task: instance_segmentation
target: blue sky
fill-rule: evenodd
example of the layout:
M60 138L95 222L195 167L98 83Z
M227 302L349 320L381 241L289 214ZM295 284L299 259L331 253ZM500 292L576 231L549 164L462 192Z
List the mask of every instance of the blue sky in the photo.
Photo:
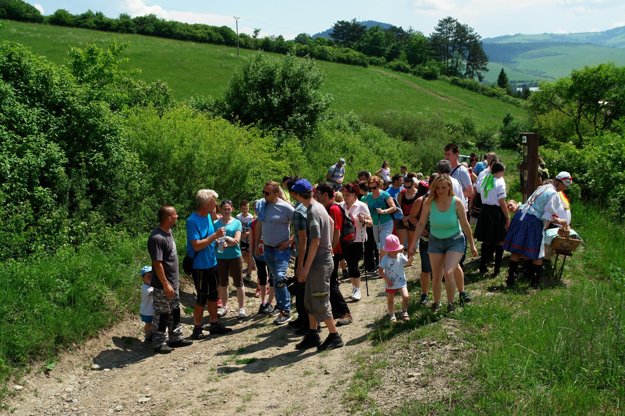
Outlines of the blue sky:
M283 34L288 40L300 33L313 34L331 27L337 20L376 20L407 28L411 27L428 35L440 19L451 16L472 27L483 37L520 33L557 33L599 31L625 25L625 1L619 0L395 0L317 0L313 1L261 0L94 0L90 1L68 0L27 0L45 14L50 14L61 7L76 15L89 9L103 12L106 16L117 17L121 12L134 16L152 13L165 19L234 27L234 16L240 17L239 24L240 31L250 33L256 28L261 28L261 36Z

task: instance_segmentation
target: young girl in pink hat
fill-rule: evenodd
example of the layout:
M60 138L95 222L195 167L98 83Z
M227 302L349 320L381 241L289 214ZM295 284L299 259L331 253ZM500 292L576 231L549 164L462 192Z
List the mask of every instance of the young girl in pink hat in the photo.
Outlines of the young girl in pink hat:
M391 322L396 322L394 299L397 292L401 293L402 299L402 310L401 319L405 321L409 320L408 310L409 296L404 268L408 260L407 256L403 254L403 246L396 235L391 234L386 237L383 250L388 254L380 260L379 273L383 278L385 282L385 290L387 295L388 309L388 316Z

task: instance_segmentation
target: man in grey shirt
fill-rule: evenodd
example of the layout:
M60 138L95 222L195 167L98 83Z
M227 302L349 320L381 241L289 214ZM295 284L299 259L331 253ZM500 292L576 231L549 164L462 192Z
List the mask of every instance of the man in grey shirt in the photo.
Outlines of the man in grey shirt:
M255 244L255 255L259 256L258 249L261 236L264 244L264 257L268 268L274 279L274 286L276 302L276 308L281 311L273 323L277 325L284 325L291 320L290 310L291 306L290 294L286 285L286 274L289 264L293 239L290 235L290 223L294 213L294 207L279 197L280 185L276 182L271 181L266 183L263 190L265 200L259 200L256 205L257 219L254 232Z
M342 337L338 334L334 321L330 301L330 280L334 266L332 255L333 222L324 206L312 199L312 186L307 179L299 179L291 189L298 201L307 207L308 245L306 259L302 271L298 276L298 282L305 282L305 305L309 315L309 330L301 342L297 344L296 348L302 350L317 347L318 351L343 347ZM320 343L320 339L317 329L317 323L323 321L330 332L324 343Z
M154 315L153 320L154 333L153 338L154 352L163 354L171 352L173 348L191 345L192 341L183 339L180 323L179 270L179 266L175 241L171 232L171 228L176 222L178 216L174 207L165 204L159 211L159 226L153 229L146 245L152 261L152 278ZM165 343L167 328L169 335L169 343Z

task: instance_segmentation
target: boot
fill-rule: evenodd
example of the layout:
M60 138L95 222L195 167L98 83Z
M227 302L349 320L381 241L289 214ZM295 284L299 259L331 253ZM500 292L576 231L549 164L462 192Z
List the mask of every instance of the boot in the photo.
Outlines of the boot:
M502 260L504 251L503 246L499 245L497 245L495 249L495 261L494 272L494 276L496 276L499 274Z
M532 264L531 267L531 287L537 289L540 287L540 283L542 276L542 272L543 268L542 265L538 265Z
M483 242L481 248L481 254L479 266L479 272L482 274L487 274L488 270L487 266L491 257L492 257L492 253L493 249L492 244Z
M510 287L514 286L516 282L516 277L518 266L519 265L518 261L514 261L510 260L509 265L508 276L506 280L506 284L509 288Z

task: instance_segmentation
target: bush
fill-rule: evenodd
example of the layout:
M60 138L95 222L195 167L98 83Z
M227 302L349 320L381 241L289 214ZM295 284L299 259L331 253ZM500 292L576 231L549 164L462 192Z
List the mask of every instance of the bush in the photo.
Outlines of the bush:
M380 66L384 66L386 63L386 59L383 57L367 56L366 58L369 65Z
M426 80L435 80L439 79L441 73L440 64L435 61L431 60L426 63L415 67L414 73L419 76Z
M407 62L400 60L394 60L386 64L386 67L394 71L406 73L409 73L411 69L409 64Z
M222 101L224 117L232 121L239 121L245 124L254 124L266 130L278 128L302 138L313 134L330 103L330 97L320 92L323 77L321 73L310 59L299 59L291 55L279 60L259 54L245 64L240 72L235 75L228 85Z
M475 143L477 148L482 151L494 151L498 146L498 138L496 134L492 129L486 128L487 129L479 130L476 134L475 139Z
M519 136L523 129L520 123L513 118L508 112L503 120L503 124L500 130L500 143L503 148L517 149L519 143Z
M21 0L0 0L0 19L5 19L37 23L43 23L44 18L39 11L33 6Z

